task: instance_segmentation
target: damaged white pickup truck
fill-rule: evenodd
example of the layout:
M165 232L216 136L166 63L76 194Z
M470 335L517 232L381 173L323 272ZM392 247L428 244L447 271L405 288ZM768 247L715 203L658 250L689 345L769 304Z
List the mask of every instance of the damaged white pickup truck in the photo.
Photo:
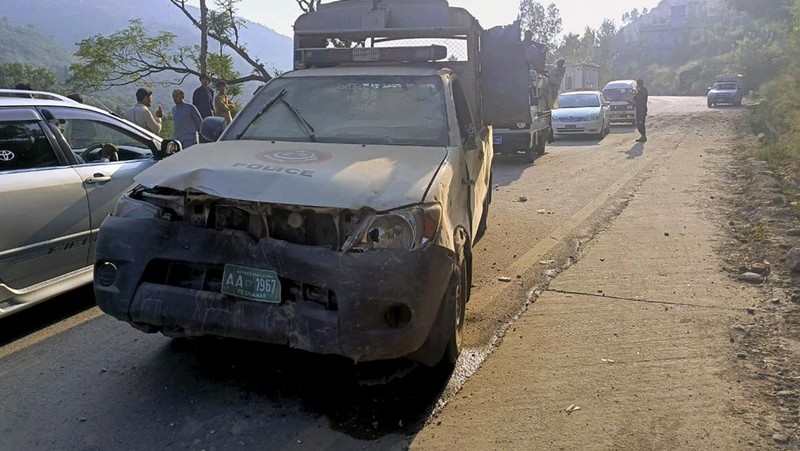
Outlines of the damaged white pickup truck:
M95 279L96 300L103 311L144 331L177 337L218 336L281 344L318 353L340 354L361 362L406 357L431 365L443 360L454 363L460 353L466 306L470 294L472 247L485 228L491 198L492 132L481 116L477 62L444 63L446 46L379 48L297 48L297 70L267 83L216 141L169 157L135 178L140 185L123 197L114 213L103 222L98 240ZM387 12L383 21L353 35L324 35L325 39L365 40L374 36L391 37L394 27L405 37L430 31L441 38L443 27L409 29L415 19L441 17L442 25L477 49L482 30L466 11L448 7L445 1L394 0L376 3ZM375 13L373 1L351 0L327 5L297 21L298 44L304 42L303 32L318 40L315 24L337 23L349 31L369 22L353 12Z

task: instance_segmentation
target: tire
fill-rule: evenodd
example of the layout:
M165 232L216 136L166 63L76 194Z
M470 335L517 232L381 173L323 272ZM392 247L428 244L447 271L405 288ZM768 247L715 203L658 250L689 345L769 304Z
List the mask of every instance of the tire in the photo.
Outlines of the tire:
M537 137L539 137L538 142L535 146L535 152L537 156L543 156L546 152L546 147L547 141L544 137L540 137L537 133Z
M471 265L469 257L469 240L465 231L459 229L454 236L454 260L453 271L441 302L435 322L429 334L421 348L407 357L427 367L441 366L449 370L454 367L462 350L466 305L469 298L471 283Z
M457 231L456 238L456 261L450 283L444 296L443 303L446 308L442 326L447 328L447 343L441 363L451 366L455 365L462 350L465 321L466 304L469 298L470 287L469 266L468 268L466 234Z
M708 102L708 108L710 109L714 107L714 104L712 102Z
M533 164L535 161L537 157L537 152L535 144L525 151L524 155L524 159L526 163Z

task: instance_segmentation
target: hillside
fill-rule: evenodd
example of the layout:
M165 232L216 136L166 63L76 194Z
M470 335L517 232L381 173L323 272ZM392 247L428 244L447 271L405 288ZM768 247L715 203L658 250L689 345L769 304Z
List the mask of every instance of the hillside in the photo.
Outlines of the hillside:
M18 62L34 66L46 68L57 74L63 75L67 67L72 61L72 52L54 41L38 32L34 27L27 25L18 26L5 17L0 17L0 62Z
M127 27L131 20L140 18L153 34L163 31L169 31L177 36L176 46L199 45L199 33L178 9L165 0L140 0L136 2L121 0L13 0L0 0L0 15L6 19L0 23L0 62L17 62L50 69L62 80L67 78L66 69L73 60L73 55L81 40L98 34L107 35ZM290 69L292 65L292 43L291 39L252 21L245 21L241 34L241 40L246 43L251 55L258 58L269 67L282 71ZM155 102L171 105L171 89L178 86L190 93L197 85L195 78L190 78L180 85L170 84L178 78L166 74L158 76L158 82L167 82L169 86L154 86ZM136 85L117 88L95 95L114 108L122 108L132 102ZM236 55L235 67L239 72L250 73L250 67ZM245 86L244 92L249 93L254 91L257 85L252 83Z
M662 0L657 7L631 21L621 29L616 41L614 68L614 77L627 78L643 77L648 79L653 94L683 94L704 95L710 82L717 73L724 72L744 73L749 88L756 89L771 77L775 69L774 56L783 31L768 21L727 7L721 0Z
M98 34L110 34L127 26L130 20L140 18L153 33L164 30L176 34L178 45L199 44L199 32L193 28L180 11L165 0L140 0L133 2L122 0L0 0L0 15L4 16L13 24L24 27L30 25L41 34L48 36L56 43L73 52L77 49L77 43L83 39ZM249 50L263 61L268 63L281 70L290 69L292 62L292 44L291 39L255 22L245 21L245 27L242 31L242 40L248 43Z

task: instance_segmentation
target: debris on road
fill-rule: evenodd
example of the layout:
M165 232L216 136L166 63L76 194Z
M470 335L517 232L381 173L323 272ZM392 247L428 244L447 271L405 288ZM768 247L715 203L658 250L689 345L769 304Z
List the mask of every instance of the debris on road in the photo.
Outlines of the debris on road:
M539 264L547 266L547 265L551 265L555 263L555 260L542 260L544 261L539 261Z
M528 202L528 198L524 196L520 196L518 199L518 202L523 203Z
M615 363L615 360L611 359L604 358L600 358L601 362L606 363L612 364Z
M542 215L547 214L547 211L543 209L540 209L539 211L538 209L536 213Z
M513 280L509 277L500 277L499 276L498 281L502 282L506 282L507 283L512 281Z
M789 250L786 256L786 261L789 268L794 274L800 272L800 246L796 246Z
M739 280L749 283L759 284L764 281L764 277L760 274L752 272L745 272L739 276Z
M563 410L569 415L574 412L577 411L581 410L581 407L574 404L573 404Z
M772 438L775 442L780 444L784 444L789 442L789 438L787 435L775 433Z

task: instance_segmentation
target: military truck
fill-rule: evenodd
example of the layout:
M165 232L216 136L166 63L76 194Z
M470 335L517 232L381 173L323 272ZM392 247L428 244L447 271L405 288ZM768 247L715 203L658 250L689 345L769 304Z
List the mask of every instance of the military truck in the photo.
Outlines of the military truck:
M530 111L528 120L512 123L494 123L494 149L496 154L522 154L527 162L531 163L539 156L545 154L547 142L552 142L553 134L551 112L565 74L564 63L561 59L557 65L546 65L548 48L544 44L532 42L528 34L519 42L520 32L518 21L502 33L506 42L501 48L514 49L509 53L521 56L527 65L528 81L528 89L519 95L528 99Z
M218 336L284 345L317 353L344 355L357 362L409 358L427 365L454 364L462 348L466 308L471 292L473 247L487 228L492 186L493 123L521 122L531 115L527 97L521 100L514 86L528 87L527 68L515 61L488 69L504 59L492 38L465 9L450 7L445 0L349 0L326 4L298 19L295 25L295 69L264 85L225 130L219 118L206 118L201 133L211 141L165 159L135 179L140 185L125 195L98 235L95 292L101 310L143 331L175 337Z

